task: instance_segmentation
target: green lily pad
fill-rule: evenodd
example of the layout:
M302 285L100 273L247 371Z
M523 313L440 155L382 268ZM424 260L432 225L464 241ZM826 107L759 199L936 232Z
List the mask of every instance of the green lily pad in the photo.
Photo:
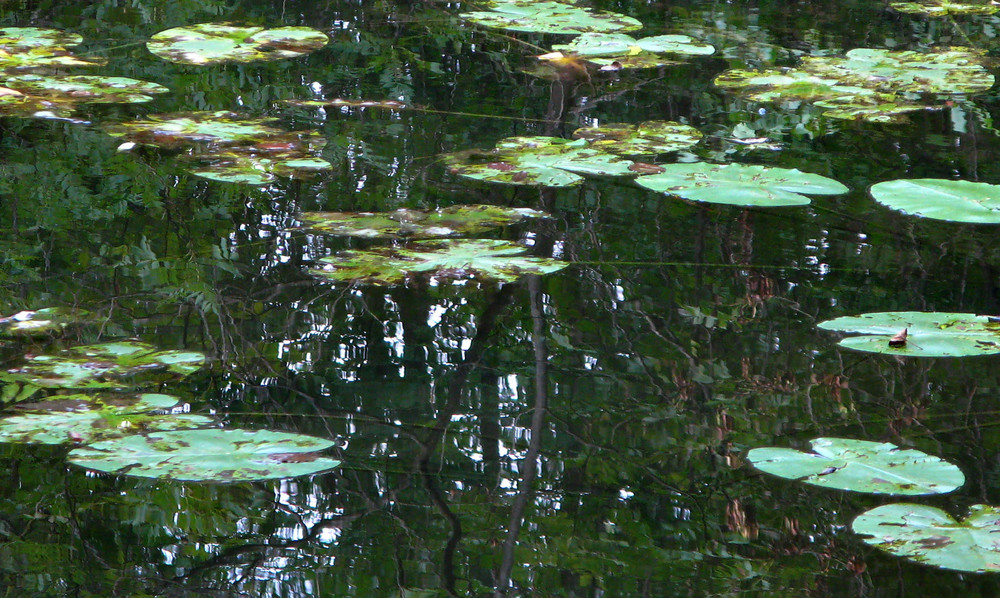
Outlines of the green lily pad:
M996 541L1000 533L1000 508L981 504L973 505L965 521L957 521L942 509L916 504L898 503L880 506L859 515L852 523L853 531L862 536L865 542L892 554L923 564L948 569L971 572L1000 572L1000 544Z
M9 88L33 97L72 103L138 103L147 102L153 99L152 94L168 93L169 89L159 84L129 78L88 75L75 75L46 76L34 74L24 74L6 78L3 84Z
M260 27L244 27L227 24L205 23L170 29L154 34L146 44L151 53L170 62L189 65L206 65L227 62L246 62L275 60L303 56L326 46L330 39L323 33L309 27L283 27L272 29Z
M751 449L746 458L757 469L779 477L800 481L813 485L856 492L899 495L941 494L951 492L964 484L965 478L958 467L941 459L916 450L899 448L892 444L840 438L819 438L811 441L812 454L791 449L772 447Z
M383 247L362 251L347 251L319 260L325 267L309 269L311 274L335 281L375 285L390 285L402 283L416 275L426 275L441 279L463 280L472 278L512 282L525 275L551 273L566 267L568 263L548 258L528 257L524 246L504 241L484 239L455 239L418 241L404 247Z
M140 394L136 395L63 395L30 404L20 403L14 407L25 413L0 419L0 442L13 443L55 444L88 442L148 431L173 430L206 426L214 422L208 417L186 414L152 414L151 411L171 408L179 403L176 397L158 394Z
M317 133L302 134L289 132L270 126L277 119L269 118L245 118L232 112L218 111L214 112L194 112L154 115L147 116L146 119L108 125L105 130L112 136L121 137L136 143L169 149L186 148L196 144L211 146L244 146L264 144L260 149L287 150L299 145L301 139L314 140L322 149L322 143Z
M663 173L640 177L636 180L640 185L655 191L695 201L744 206L775 207L807 205L811 201L802 194L832 195L848 192L848 188L836 181L819 175L801 172L795 169L771 168L762 166L733 164L719 165L705 163L665 164Z
M563 2L522 0L509 0L493 3L488 11L477 11L459 14L460 17L471 22L488 27L517 31L539 33L575 35L594 32L628 31L642 29L642 23L630 17L612 12L600 11L577 7Z
M957 180L933 179L903 179L877 183L870 188L870 193L876 201L892 209L916 216L956 222L994 224L1000 223L1000 185Z
M587 139L590 143L590 147L617 155L628 156L651 155L678 151L689 148L697 144L703 136L701 132L691 126L669 121L649 121L638 124L609 124L598 127L589 127L577 129L573 134L574 138Z
M112 343L72 347L54 355L36 355L28 356L24 365L0 375L0 379L10 382L23 383L52 388L113 388L138 386L151 382L150 375L166 373L183 376L193 373L203 365L205 357L202 353L181 351L160 351L150 345L137 341L120 341Z
M289 144L276 144L280 147L286 145L291 149L261 150L258 145L245 148L231 148L213 153L194 154L190 158L198 164L190 169L191 173L201 177L213 180L254 185L266 185L279 177L304 178L332 168L330 163L314 155L320 151L323 140L315 138L306 143L295 142Z
M372 100L351 100L340 98L336 98L328 100L281 100L284 104L297 107L314 108L328 108L332 107L351 108L380 108L392 110L402 110L410 108L410 106L402 102L391 100L384 100L380 101Z
M860 334L842 339L840 345L854 350L895 355L923 357L953 357L987 355L1000 353L1000 318L964 313L918 312L876 312L855 316L848 316L822 322L817 326L821 329ZM906 335L902 342L892 339L905 330Z
M69 462L88 469L131 476L190 481L217 482L237 482L295 477L327 471L340 465L340 461L320 456L316 452L335 445L330 440L297 434L260 430L256 431L237 429L203 429L135 435L93 443L73 450L68 455Z
M104 65L104 60L79 58L66 48L78 45L82 42L82 37L76 34L59 30L28 27L9 27L0 29L0 69L26 69L40 67L95 66Z
M564 53L582 58L588 62L604 67L629 68L654 68L678 63L664 55L712 55L716 49L710 44L701 43L686 35L666 35L637 39L622 33L585 33L567 44L559 44L552 46L556 53L539 57L544 60L550 57L564 58Z
M67 327L83 323L89 319L91 315L89 311L73 308L52 307L31 311L22 311L7 317L0 317L0 334L5 336L24 337L34 337L55 336L61 334Z
M472 234L517 222L527 217L548 217L546 213L526 208L511 208L489 205L456 205L432 211L405 209L379 213L311 212L303 213L300 218L309 230L335 235L374 239L399 238L422 239Z
M955 2L948 0L919 0L911 2L890 2L889 7L899 12L936 17L958 14L985 15L994 14L1000 11L1000 6L991 0L981 0L977 2L964 1L960 2Z
M580 183L584 178L579 175L612 176L636 175L631 161L594 147L585 139L572 140L550 137L537 136L533 137L512 137L499 141L495 150L485 152L481 151L463 152L445 155L444 159L451 173L463 177L491 183L551 187L572 186Z

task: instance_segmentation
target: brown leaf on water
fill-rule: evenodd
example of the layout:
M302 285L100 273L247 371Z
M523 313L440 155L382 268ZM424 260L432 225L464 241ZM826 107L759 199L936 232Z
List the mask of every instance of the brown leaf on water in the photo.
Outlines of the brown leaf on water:
M633 172L636 172L642 175L653 174L658 174L664 172L664 168L653 164L638 162L634 162L628 169Z
M504 162L489 162L486 166L492 169L502 171L508 171L513 170L516 168L514 165Z
M317 458L317 453L276 453L269 455L271 460L281 463L301 463L315 461Z
M516 183L523 181L527 179L529 175L526 171L519 171L512 176L511 180Z
M908 328L904 328L902 331L891 337L888 343L890 347L904 347L907 342L908 332Z

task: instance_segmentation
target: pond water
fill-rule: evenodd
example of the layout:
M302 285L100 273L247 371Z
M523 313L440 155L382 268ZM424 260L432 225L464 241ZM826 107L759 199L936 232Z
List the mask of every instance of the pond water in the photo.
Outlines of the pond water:
M726 69L762 69L865 48L927 51L938 46L967 46L991 55L1000 33L1000 16L931 17L897 12L871 1L602 1L589 5L629 15L646 25L635 37L682 33L716 46L716 53L653 69L602 71L568 63L547 79L530 74L538 55L570 38L482 28L456 17L474 5L431 1L9 0L0 7L0 26L61 28L84 36L75 54L107 63L63 72L131 77L169 88L145 104L78 104L66 120L5 116L0 122L1 305L5 314L51 306L79 307L97 314L98 322L75 330L56 347L135 337L163 349L203 351L209 364L189 377L156 385L226 427L298 432L333 440L340 468L308 477L234 484L191 483L88 472L66 462L70 445L0 444L0 596L917 596L958 589L967 597L1000 595L1000 576L936 569L884 554L850 531L854 516L895 499L819 488L760 474L746 463L747 450L767 446L807 449L812 438L831 436L890 442L944 458L962 467L967 483L948 496L906 498L964 517L972 505L1000 502L1000 371L996 357L909 358L848 351L819 321L877 311L1000 313L996 227L918 218L879 205L866 192L871 184L901 178L935 178L1000 183L1000 138L991 121L1000 104L995 92L954 98L893 124L831 118L809 102L760 103L720 89L712 80ZM756 208L689 202L640 187L629 178L594 177L566 189L483 184L450 174L440 155L489 148L517 134L568 137L581 126L673 120L696 127L706 137L694 148L643 159L650 163L729 162L797 169L841 181L849 192L814 197L808 207ZM503 284L465 276L464 268L389 286L329 282L307 273L323 256L387 243L318 234L300 227L302 212L445 208L464 203L546 210L551 218L528 219L473 235L525 243L533 254L569 262L562 271ZM153 114L228 110L247 117L273 116L279 129L317 132L331 168L308 178L279 177L261 186L194 177L182 150L140 146L121 152L112 125ZM144 43L159 30L204 22L313 27L330 35L330 44L301 58L251 63L179 65L151 55ZM284 99L399 101L406 106L293 108ZM48 347L9 342L3 350L8 369Z

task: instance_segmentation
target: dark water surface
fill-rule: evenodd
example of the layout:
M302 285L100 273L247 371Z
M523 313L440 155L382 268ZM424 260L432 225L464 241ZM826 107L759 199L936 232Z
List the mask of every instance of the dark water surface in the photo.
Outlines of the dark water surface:
M601 2L646 23L642 36L683 32L717 45L717 55L667 69L545 81L521 72L556 38L492 32L461 24L455 17L467 4L421 1L9 0L0 4L0 26L63 27L86 37L82 52L110 59L98 72L158 81L173 92L148 104L84 107L85 124L11 118L0 119L0 306L3 312L70 304L99 312L107 321L80 341L134 336L165 347L208 352L212 367L164 389L231 426L295 431L336 439L342 469L310 478L235 485L184 484L91 474L65 464L66 449L0 444L0 596L485 596L506 588L515 596L844 596L999 595L998 577L941 571L884 556L848 531L853 516L888 499L833 492L762 476L745 465L745 451L756 446L805 446L817 436L848 436L920 448L960 464L969 482L952 496L918 499L963 517L970 504L1000 502L1000 384L996 358L903 360L848 352L814 324L836 316L888 309L999 313L996 228L917 220L883 209L865 194L874 181L921 176L1000 182L999 140L990 120L1000 105L992 92L940 112L917 113L906 126L826 120L814 108L755 104L726 95L710 83L725 68L791 64L802 55L834 55L856 47L919 49L950 43L996 48L1000 18L981 17L934 21L891 13L876 1ZM811 207L762 210L686 204L621 181L589 179L579 188L546 191L472 185L445 173L437 154L491 146L502 137L525 134L566 136L580 125L674 119L697 126L709 138L681 160L724 160L795 168L835 178L852 188L847 195L815 199ZM493 237L529 241L536 252L574 262L561 273L505 285L479 283L350 288L317 282L304 267L330 252L367 243L315 237L293 228L301 210L376 210L489 202L550 210L555 218L500 230ZM322 131L333 171L315 179L252 187L212 182L186 174L170 153L151 150L118 154L100 124L176 110L226 110L283 117L286 126ZM331 34L331 45L305 58L263 64L186 67L160 61L142 43L163 28L208 21L314 26ZM279 99L321 97L404 101L422 110L289 111ZM723 140L739 123L781 144L781 150L743 150Z

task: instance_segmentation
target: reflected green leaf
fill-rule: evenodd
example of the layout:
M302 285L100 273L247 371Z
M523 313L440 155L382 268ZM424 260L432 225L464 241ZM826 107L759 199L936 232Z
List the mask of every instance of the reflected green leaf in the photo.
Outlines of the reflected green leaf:
M916 450L899 448L892 444L840 438L819 438L811 441L812 454L791 449L771 447L753 449L747 453L747 460L759 470L783 478L800 481L813 485L856 492L899 495L941 494L951 492L964 484L965 478L958 467L941 459Z
M283 27L271 29L260 27L244 27L227 24L205 23L169 29L153 35L146 45L151 53L167 61L189 65L206 65L227 62L246 62L284 59L302 56L326 46L330 39L323 33L309 27Z
M54 29L26 27L10 27L0 29L0 69L27 69L41 67L98 66L106 62L102 59L85 59L74 56L67 48L78 45L82 42L82 37L76 34Z
M337 467L340 461L320 456L316 452L335 445L330 440L297 434L268 431L205 429L135 435L98 442L74 449L68 456L70 463L92 470L131 476L190 481L217 482L235 482L293 477L314 474Z
M432 211L401 209L390 212L364 212L356 213L334 212L306 212L300 216L305 228L328 234L375 239L396 238L422 239L472 234L517 222L527 217L548 217L545 213L526 208L511 208L489 205L456 205Z
M629 31L641 29L642 23L630 17L616 13L577 7L567 3L550 1L509 0L493 3L488 11L477 11L459 14L460 17L471 22L488 27L525 32L572 35L595 32Z
M588 140L593 148L617 155L630 156L651 155L679 151L696 145L702 138L702 133L691 126L669 121L648 121L638 124L608 124L597 127L580 128L573 132L573 137Z
M856 316L846 316L818 323L820 329L859 334L864 336L853 336L842 339L839 345L855 350L896 355L923 357L953 357L1000 354L1000 318L964 313L920 312L875 312ZM905 342L890 344L890 339L904 330L908 331Z
M967 181L938 179L903 179L878 183L870 187L870 193L876 201L890 208L915 216L957 222L993 224L1000 224L1000 185Z

